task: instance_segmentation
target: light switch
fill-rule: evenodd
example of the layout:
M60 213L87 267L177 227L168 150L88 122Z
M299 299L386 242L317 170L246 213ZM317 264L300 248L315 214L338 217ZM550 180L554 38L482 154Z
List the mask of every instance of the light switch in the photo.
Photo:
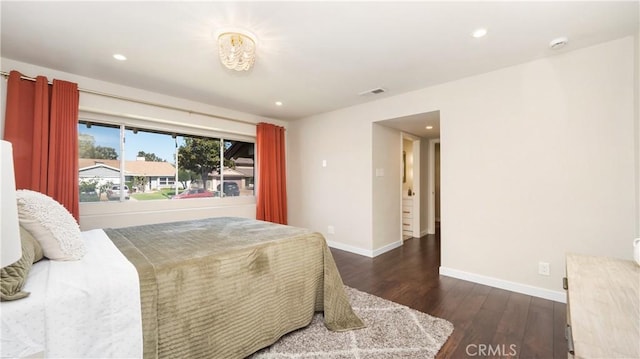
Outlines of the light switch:
M327 167L327 161L326 160L322 160L322 167Z
M376 177L383 177L384 175L384 168L376 168Z

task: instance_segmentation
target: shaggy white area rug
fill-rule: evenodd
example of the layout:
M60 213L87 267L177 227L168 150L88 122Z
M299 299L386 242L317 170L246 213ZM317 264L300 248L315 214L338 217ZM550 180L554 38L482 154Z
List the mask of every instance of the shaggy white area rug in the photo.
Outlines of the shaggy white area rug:
M345 332L332 332L324 327L322 313L317 313L309 326L286 335L274 344L252 355L250 359L291 358L302 358L359 359L434 358L453 330L453 325L446 320L434 317L407 307L345 286L354 310L365 323L367 328Z

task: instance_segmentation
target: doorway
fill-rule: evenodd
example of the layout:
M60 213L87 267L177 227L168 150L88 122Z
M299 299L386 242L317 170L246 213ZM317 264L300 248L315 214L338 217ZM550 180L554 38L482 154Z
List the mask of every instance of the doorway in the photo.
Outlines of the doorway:
M440 142L435 142L435 151L434 155L435 155L434 165L435 185L434 184L435 190L435 211L434 209L435 217L435 222L436 230L440 228Z
M431 141L440 138L440 112L436 110L430 112L422 113L375 122L373 129L373 202L374 222L372 226L374 230L374 243L389 243L390 238L396 238L400 243L404 243L403 239L411 237L421 238L433 232L435 225L429 226L431 217L435 221L434 209L436 205L432 205L433 179L431 168L433 153ZM412 182L403 182L404 164L410 165L408 174ZM384 167L393 168L394 176L385 176ZM402 213L407 211L406 205L411 205L410 213ZM405 150L405 139L411 141L407 145ZM384 208L394 208L391 213ZM411 186L411 197L409 194L409 183ZM407 149L412 148L410 157ZM389 129L383 130L375 125ZM395 232L392 236L391 231Z
M427 234L436 234L436 229L440 228L441 220L440 173L440 159L441 155L440 146L440 139L429 140L429 154L428 185Z
M401 211L402 239L405 240L416 237L420 238L420 198L418 195L420 192L421 174L420 165L420 138L403 132L401 136L402 149L401 153L402 157L402 181L400 197L402 202Z

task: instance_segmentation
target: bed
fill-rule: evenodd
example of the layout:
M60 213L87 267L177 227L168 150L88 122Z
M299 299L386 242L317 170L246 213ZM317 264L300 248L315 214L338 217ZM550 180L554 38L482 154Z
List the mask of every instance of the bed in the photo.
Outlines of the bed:
M285 334L309 324L315 311L324 311L325 324L330 330L339 331L361 328L364 324L353 312L344 291L342 282L330 252L322 235L305 229L242 218L225 217L84 232L82 236L87 245L87 254L80 261L70 262L45 261L34 264L25 288L31 295L25 299L1 303L2 331L1 356L26 356L41 352L50 357L241 358L273 343ZM52 333L52 328L73 327L70 332ZM28 323L22 323L26 312L32 313ZM71 296L74 300L60 301L60 297ZM58 276L69 277L60 283ZM101 291L98 299L93 291ZM66 318L75 312L75 318Z
M0 302L1 331L0 336L0 358L46 357L51 358L136 358L142 355L142 332L138 275L134 267L101 230L82 232L82 238L86 244L87 254L79 261L42 260L34 264L23 289L31 294L21 300Z

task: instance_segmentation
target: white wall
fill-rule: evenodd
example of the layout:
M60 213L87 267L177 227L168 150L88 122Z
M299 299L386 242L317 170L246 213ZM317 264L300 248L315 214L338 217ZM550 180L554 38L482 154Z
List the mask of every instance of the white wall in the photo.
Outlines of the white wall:
M636 59L635 84L635 127L635 140L636 148L635 146L636 160L636 214L638 221L636 232L636 237L640 238L640 28L636 36L635 59Z
M98 228L114 228L138 225L215 217L229 216L255 219L256 207L254 197L242 197L211 198L180 200L161 200L116 202L80 203L80 226L82 230L86 230Z
M372 217L373 229L372 248L377 249L392 246L398 246L402 244L401 223L401 213L402 207L400 190L402 182L402 155L401 150L405 141L412 147L412 141L403 140L400 131L373 123L372 128L372 137L373 151L372 162L373 166L372 201ZM381 169L383 176L376 176Z
M372 137L371 120L368 114L359 112L352 108L340 112L344 117L331 113L292 122L288 125L287 146L289 224L309 228L322 233L330 243L338 243L341 248L364 254L372 253ZM334 225L335 234L327 234L328 225ZM327 160L327 167L322 167L322 160Z
M1 58L2 71L16 70L28 76L45 75L50 81L55 78L77 83L80 88L163 105L176 107L203 113L246 121L251 123L240 123L210 116L126 101L80 91L80 108L83 115L112 120L123 116L129 121L136 121L154 126L159 129L181 126L191 128L194 132L209 133L226 133L231 138L236 137L240 139L253 138L256 132L254 123L263 121L285 126L285 122L250 114L133 88L7 59ZM80 225L83 230L107 227L116 227L216 216L235 216L255 218L255 201L253 197L239 198L191 200L178 203L172 201L89 203L80 203ZM6 79L2 79L2 120L0 128L4 129L4 102L6 98Z
M371 187L366 184L371 178L371 122L440 109L442 153L441 160L442 266L458 273L466 273L561 293L565 252L573 252L631 258L630 248L639 220L635 209L637 162L634 126L635 80L634 37L628 37L595 46L404 94L296 121L290 127L289 151L296 154L289 167L290 203L292 210L291 224L321 229L331 222L339 224L332 240L348 246L374 250L371 215L374 211ZM551 277L537 275L537 261L550 262ZM319 165L321 158L330 158L330 166L323 170Z

